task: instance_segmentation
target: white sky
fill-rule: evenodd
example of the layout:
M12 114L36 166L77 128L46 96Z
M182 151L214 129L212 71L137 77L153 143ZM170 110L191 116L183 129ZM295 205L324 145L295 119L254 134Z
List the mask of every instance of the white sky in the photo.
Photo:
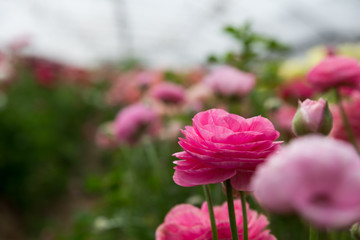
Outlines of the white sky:
M278 38L294 46L300 47L309 44L323 42L325 37L337 36L335 40L350 39L360 36L360 1L354 0L333 1L329 0L247 0L98 0L0 0L0 47L17 37L27 35L31 36L31 43L29 51L36 54L78 65L92 65L104 61L113 61L129 52L145 60L150 66L189 66L193 64L202 63L208 54L223 52L234 47L233 42L220 31L225 24L240 24L247 20L251 20L256 30Z

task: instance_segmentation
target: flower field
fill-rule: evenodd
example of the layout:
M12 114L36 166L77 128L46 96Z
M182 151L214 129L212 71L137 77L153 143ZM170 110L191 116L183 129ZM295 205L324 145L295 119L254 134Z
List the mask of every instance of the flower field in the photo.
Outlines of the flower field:
M249 24L238 27L226 26L223 32L237 45L238 49L210 56L197 66L181 69L154 69L134 59L92 68L78 67L23 53L28 43L14 42L0 53L0 239L8 240L27 239L56 240L193 240L197 239L210 240L341 240L360 239L360 63L359 43L351 43L328 46L315 46L295 58L291 54L291 48L273 38L254 31Z

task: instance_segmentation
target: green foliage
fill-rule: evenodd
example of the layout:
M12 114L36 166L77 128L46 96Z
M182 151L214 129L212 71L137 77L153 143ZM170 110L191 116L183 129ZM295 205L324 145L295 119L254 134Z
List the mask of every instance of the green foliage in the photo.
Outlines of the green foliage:
M232 26L226 26L223 31L230 36L236 43L238 47L238 51L233 51L227 52L221 56L216 56L212 55L208 57L208 62L213 63L223 63L234 66L242 70L248 71L252 71L256 70L256 64L266 61L278 61L283 54L288 52L289 47L282 43L281 43L274 39L254 32L251 27L251 24L248 22L243 25L238 27Z

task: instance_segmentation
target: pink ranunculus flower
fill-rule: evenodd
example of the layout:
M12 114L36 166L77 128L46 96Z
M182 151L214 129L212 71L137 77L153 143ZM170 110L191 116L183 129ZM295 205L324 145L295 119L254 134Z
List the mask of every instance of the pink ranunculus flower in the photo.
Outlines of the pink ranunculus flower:
M139 140L143 134L155 134L158 130L159 123L157 114L153 110L146 106L140 103L138 103L129 106L121 110L118 114L114 122L114 129L117 140L122 143L125 142L132 144Z
M300 100L298 110L296 114L293 119L293 130L297 136L304 135L310 133L318 133L327 134L331 131L332 125L332 116L329 109L327 102L321 98L317 101L315 101L308 99L302 102Z
M322 61L309 72L307 77L309 82L316 88L322 91L325 91L331 88L344 87L353 87L355 88L359 86L360 76L360 66L357 60L350 58L338 56L329 56Z
M358 94L352 94L350 100L348 101L344 101L343 103L346 115L348 119L353 133L358 144L360 144L360 93L356 93ZM347 133L341 117L340 110L338 106L332 106L331 111L333 115L333 128L331 132L330 131L330 135L338 139L349 141Z
M173 179L179 185L186 187L207 184L218 183L230 179L233 187L237 190L250 190L249 185L250 180L258 165L264 162L267 156L276 150L281 142L274 141L279 137L279 134L269 120L260 116L250 118L246 119L238 115L232 114L220 109L213 109L196 114L193 120L193 126L187 126L183 132L186 138L180 138L179 144L185 151L173 154L178 158L183 160L173 162L176 164Z
M345 142L318 135L310 135L293 140L290 144L271 156L266 163L261 166L256 173L252 181L255 196L261 205L270 210L275 212L282 213L297 212L314 224L319 227L328 228L339 228L346 227L360 220L360 159L352 145Z
M209 86L215 93L226 96L236 96L241 97L247 94L254 88L255 84L255 76L249 73L243 72L233 67L229 66L222 66L216 68L207 75L204 79L205 84Z
M155 99L161 101L165 103L176 104L180 104L184 102L185 100L185 91L183 87L179 85L173 83L167 82L162 82L152 87L150 91L150 95Z
M193 240L197 239L206 240L211 240L212 238L211 228L207 204L203 203L201 209L189 204L181 204L176 206L166 215L164 223L159 226L156 231L155 238L157 240ZM266 228L269 223L265 216L259 214L255 211L252 210L247 207L247 213L248 225L249 239L264 240L277 240ZM224 205L214 207L214 211L219 240L226 240L231 239L230 225L228 215L227 203L222 204ZM240 200L235 200L234 202L236 221L239 238L242 239L243 228L242 223L242 213Z

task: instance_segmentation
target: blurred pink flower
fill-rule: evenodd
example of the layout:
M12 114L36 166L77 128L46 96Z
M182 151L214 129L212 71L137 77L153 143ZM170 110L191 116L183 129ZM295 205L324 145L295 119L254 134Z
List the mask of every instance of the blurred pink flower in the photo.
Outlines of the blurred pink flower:
M163 80L163 76L162 72L153 70L140 70L142 71L135 72L134 75L134 79L133 81L143 90L145 90L152 86L157 84L161 82Z
M186 126L183 132L186 138L180 138L179 145L186 151L175 153L174 156L182 160L173 162L176 164L173 179L179 185L187 187L206 184L217 183L230 179L233 187L238 190L250 190L248 185L253 174L259 164L265 161L266 157L271 153L277 149L280 142L273 142L279 137L279 133L275 130L271 122L267 119L260 116L247 119L220 109L213 109L196 114L193 120L193 126Z
M193 85L186 89L186 109L190 111L197 112L204 110L204 106L206 102L209 102L209 100L212 96L211 88L210 90L205 84L201 82Z
M106 101L111 105L117 105L133 103L138 101L141 97L141 93L135 82L130 80L133 76L132 72L126 74L122 74L113 82L111 87L107 93L106 96Z
M297 109L296 107L289 105L284 105L278 109L274 112L272 114L271 118L273 121L275 126L279 129L283 131L291 132L292 130L292 120L296 113Z
M329 56L322 61L309 72L307 77L309 82L316 88L322 91L325 91L331 88L342 87L352 87L356 88L359 86L360 76L360 66L357 60L350 58L338 56Z
M150 90L150 95L155 99L161 101L165 103L174 104L180 104L184 102L185 100L185 91L183 87L179 85L173 83L167 82L163 82L153 86Z
M345 142L322 136L312 135L293 140L289 145L282 148L279 152L272 155L264 165L260 166L253 179L252 184L255 196L261 205L275 212L284 213L295 211L319 227L339 228L348 226L355 222L360 220L360 159L352 145Z
M350 100L351 101L343 101L344 108L350 124L351 128L358 143L359 145L360 143L360 93L356 93L358 94L352 94ZM348 138L345 127L342 120L339 108L338 106L332 106L331 111L333 115L333 128L331 132L330 131L330 135L336 138L344 140L349 141Z
M227 66L222 66L214 69L204 79L205 84L209 86L214 92L221 95L230 96L237 96L241 97L247 94L254 88L255 84L255 76L249 73L243 72L233 67Z
M164 223L159 226L156 231L155 238L157 240L193 240L197 239L208 240L212 239L211 227L207 205L208 204L204 203L200 209L189 204L181 204L176 206L166 215ZM249 239L264 240L277 240L266 228L269 223L264 215L259 215L256 211L250 210L247 205L247 214L249 233ZM214 210L219 240L226 240L231 239L230 222L229 224L227 203L222 204L224 205L214 207ZM235 200L234 203L237 228L240 239L242 238L243 229L242 222L242 217L241 204L240 200Z
M151 109L140 103L138 103L129 106L121 110L118 114L114 122L114 130L118 141L122 143L122 142L126 142L132 144L139 140L144 134L154 134L158 131L159 123L157 114Z
M287 101L296 102L300 99L300 100L304 100L313 96L315 92L314 88L313 88L306 82L301 79L299 79L286 84L280 87L279 94L283 99Z

